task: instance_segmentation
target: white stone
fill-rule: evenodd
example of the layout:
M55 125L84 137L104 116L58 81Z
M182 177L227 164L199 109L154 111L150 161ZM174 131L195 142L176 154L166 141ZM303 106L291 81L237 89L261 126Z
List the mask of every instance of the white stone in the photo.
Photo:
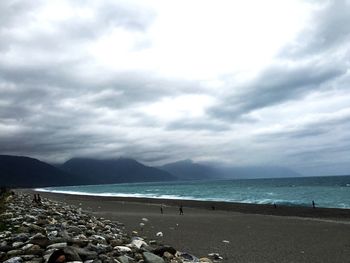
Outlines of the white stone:
M67 247L67 243L65 242L61 242L63 243L56 243L48 246L47 249L53 249L51 248L61 249L65 247Z
M123 246L117 246L115 247L114 248L114 249L119 251L120 252L131 252L131 249L129 247Z
M17 248L21 247L24 243L22 242L14 242L12 245L13 248Z
M30 243L22 247L22 251L23 249L24 251L30 249L33 245L34 244L30 244Z
M143 246L147 246L147 243L145 241L139 240L134 240L131 242L131 246L132 245L138 248L139 249Z
M92 235L91 238L99 240L101 240L105 241L105 238L103 236L97 235Z
M11 258L3 262L4 263L22 263L23 261L24 260L20 257L15 257Z

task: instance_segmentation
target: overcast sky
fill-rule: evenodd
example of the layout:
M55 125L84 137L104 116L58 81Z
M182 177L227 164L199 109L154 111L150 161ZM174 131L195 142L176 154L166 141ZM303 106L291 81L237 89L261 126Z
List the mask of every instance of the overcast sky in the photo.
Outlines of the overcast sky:
M183 159L192 159L199 162L221 162L234 165L275 165L289 167L306 175L350 174L350 1L245 0L239 1L196 0L156 1L137 0L31 1L1 0L0 5L0 154L26 155L52 162L60 162L76 156L111 158L122 156L131 157L147 164L156 165Z

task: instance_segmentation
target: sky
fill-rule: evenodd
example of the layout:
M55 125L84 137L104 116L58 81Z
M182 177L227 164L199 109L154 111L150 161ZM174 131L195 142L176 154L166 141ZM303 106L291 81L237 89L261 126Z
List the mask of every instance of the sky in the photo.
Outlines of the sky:
M66 0L29 1L1 0L0 5L0 154L25 155L56 163L75 157L111 158L130 157L148 165L159 165L184 159L191 159L197 162L215 162L236 166L264 165L288 167L305 175L350 174L350 1L245 0L240 1L222 0L178 0L174 1L154 0Z

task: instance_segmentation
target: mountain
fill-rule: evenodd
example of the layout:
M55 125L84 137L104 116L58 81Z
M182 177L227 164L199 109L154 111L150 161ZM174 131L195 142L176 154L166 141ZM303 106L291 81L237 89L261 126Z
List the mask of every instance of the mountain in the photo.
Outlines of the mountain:
M17 156L0 155L0 185L10 187L29 187L27 188L36 187L50 186L69 185L74 185L82 180L78 177L72 177L68 174L58 169L53 166L33 158Z
M136 182L168 181L177 180L177 178L165 171L155 168L146 166L132 159L126 158L112 159L102 160L83 158L72 158L59 167L64 171L74 175L82 175L86 180L95 184L123 183Z
M159 168L172 174L182 180L197 180L212 179L220 177L217 173L216 169L207 165L196 163L195 163L191 160L183 160L176 162L167 164L160 167Z
M174 175L182 180L194 180L217 179L241 179L264 178L294 177L302 176L291 169L285 167L271 166L240 166L242 167L234 166L225 166L214 164L204 164L196 163L191 160L184 160L176 162L167 164L160 167L159 168L168 172Z

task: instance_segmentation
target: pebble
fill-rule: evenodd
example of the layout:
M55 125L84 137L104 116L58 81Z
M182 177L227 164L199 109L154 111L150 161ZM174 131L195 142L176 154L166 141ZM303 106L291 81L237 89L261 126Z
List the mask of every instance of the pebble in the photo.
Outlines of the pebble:
M165 263L164 259L152 253L148 252L145 252L142 254L144 259L145 263Z
M213 263L209 258L201 258L201 261L196 257L186 253L182 253L169 246L159 246L156 240L148 241L138 236L137 230L132 233L132 238L123 232L124 224L120 222L99 218L85 214L82 209L59 202L42 198L42 204L36 204L32 202L32 196L25 194L13 196L6 201L6 211L0 215L1 220L5 221L9 230L15 229L16 233L9 231L0 231L0 262L9 263L46 263L54 251L62 248L66 256L66 261L72 263L165 263L202 262ZM150 221L146 218L141 218L143 226ZM157 236L162 237L163 233L158 231ZM215 255L215 259L221 258L219 255Z

